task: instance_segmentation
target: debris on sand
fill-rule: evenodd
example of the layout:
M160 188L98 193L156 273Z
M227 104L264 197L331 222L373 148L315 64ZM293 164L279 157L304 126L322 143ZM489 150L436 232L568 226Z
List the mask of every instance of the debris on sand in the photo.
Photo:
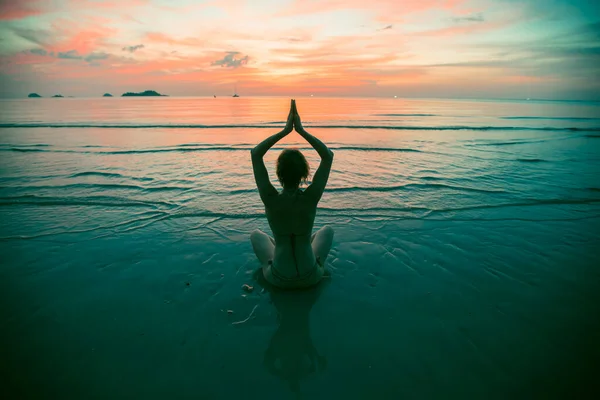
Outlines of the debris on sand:
M254 314L254 313L258 306L258 303L257 306L256 304L247 318L241 321L237 321L232 323L232 325L242 324L250 320Z
M252 292L254 288L251 286L247 284L244 284L242 287L243 290L249 293L251 293Z

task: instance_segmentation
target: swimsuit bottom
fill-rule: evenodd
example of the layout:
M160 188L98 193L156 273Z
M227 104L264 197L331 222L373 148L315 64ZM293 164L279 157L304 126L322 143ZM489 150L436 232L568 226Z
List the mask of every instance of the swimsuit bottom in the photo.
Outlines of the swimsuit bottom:
M272 279L268 279L265 275L266 279L276 286L283 288L297 288L308 287L318 283L321 277L316 276L319 269L323 269L319 259L317 259L313 268L308 273L294 277L287 277L281 274L276 268L272 260L269 260L269 268Z

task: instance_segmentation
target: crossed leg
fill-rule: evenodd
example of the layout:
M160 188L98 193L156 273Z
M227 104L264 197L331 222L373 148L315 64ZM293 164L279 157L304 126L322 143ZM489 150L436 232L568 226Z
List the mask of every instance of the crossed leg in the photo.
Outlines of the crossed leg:
M268 235L260 230L256 229L251 233L250 238L254 251L257 257L263 266L268 265L268 262L274 258L275 243L273 239Z
M312 236L311 240L313 252L320 265L324 268L326 259L330 251L332 245L334 234L334 230L327 225L323 227Z
M257 229L251 233L250 238L254 251L262 266L263 275L268 282L275 285L281 284L272 277L270 261L274 259L275 242L269 235ZM331 248L333 240L334 232L332 228L328 226L324 226L311 237L311 243L314 255L319 264L318 273L314 275L314 282L304 282L303 285L309 285L316 284L322 277L325 272L325 262Z
M251 233L250 238L255 254L262 264L267 264L274 256L275 242L270 236L260 230L256 229ZM326 259L330 251L332 245L334 234L334 230L328 226L324 226L311 237L311 241L312 247L315 257L319 259L321 265L324 265Z

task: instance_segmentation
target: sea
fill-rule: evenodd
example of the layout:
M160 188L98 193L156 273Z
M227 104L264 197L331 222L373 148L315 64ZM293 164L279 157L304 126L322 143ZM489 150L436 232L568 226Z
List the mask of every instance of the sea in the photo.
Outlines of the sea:
M328 224L336 233L327 264L328 276L313 290L284 292L265 285L248 237L255 228L270 232L252 174L250 149L283 127L291 99L282 97L115 97L0 100L0 390L13 399L478 399L582 398L598 390L596 374L600 365L600 103L571 101L366 98L295 98L305 128L328 145L336 155L328 184L317 211L315 230ZM314 173L319 164L318 154L294 131L269 151L264 160L276 188L275 161L281 149L293 147L304 152Z

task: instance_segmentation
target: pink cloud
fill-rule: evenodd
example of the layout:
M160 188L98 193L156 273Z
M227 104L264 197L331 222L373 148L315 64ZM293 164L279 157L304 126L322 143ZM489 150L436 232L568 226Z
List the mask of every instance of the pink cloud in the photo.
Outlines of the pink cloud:
M121 11L125 9L134 8L150 4L150 0L101 1L77 0L56 0L52 1L44 0L4 0L0 2L0 20L17 20L33 16L43 15L49 13L55 12L92 11L102 9L112 9Z
M65 8L72 9L116 9L121 10L125 8L133 8L142 6L150 4L152 2L149 0L136 0L110 1L104 0L100 1L78 0L68 0Z
M58 52L75 51L81 54L90 53L108 45L110 40L118 35L119 31L109 26L110 20L102 17L84 17L77 21L63 18L54 20L53 25L55 35L51 44L45 49Z
M44 13L38 1L32 1L26 4L24 1L15 0L11 1L10 0L6 1L2 0L4 1L0 1L0 20L15 20L37 15Z
M407 0L403 1L395 0L379 0L376 2L366 2L363 0L332 0L328 1L316 0L295 0L287 7L282 11L274 15L277 16L293 16L326 12L353 9L375 11L380 16L386 16L385 20L389 20L390 16L396 18L411 13L421 12L432 9L440 9L449 10L463 3L466 0Z

